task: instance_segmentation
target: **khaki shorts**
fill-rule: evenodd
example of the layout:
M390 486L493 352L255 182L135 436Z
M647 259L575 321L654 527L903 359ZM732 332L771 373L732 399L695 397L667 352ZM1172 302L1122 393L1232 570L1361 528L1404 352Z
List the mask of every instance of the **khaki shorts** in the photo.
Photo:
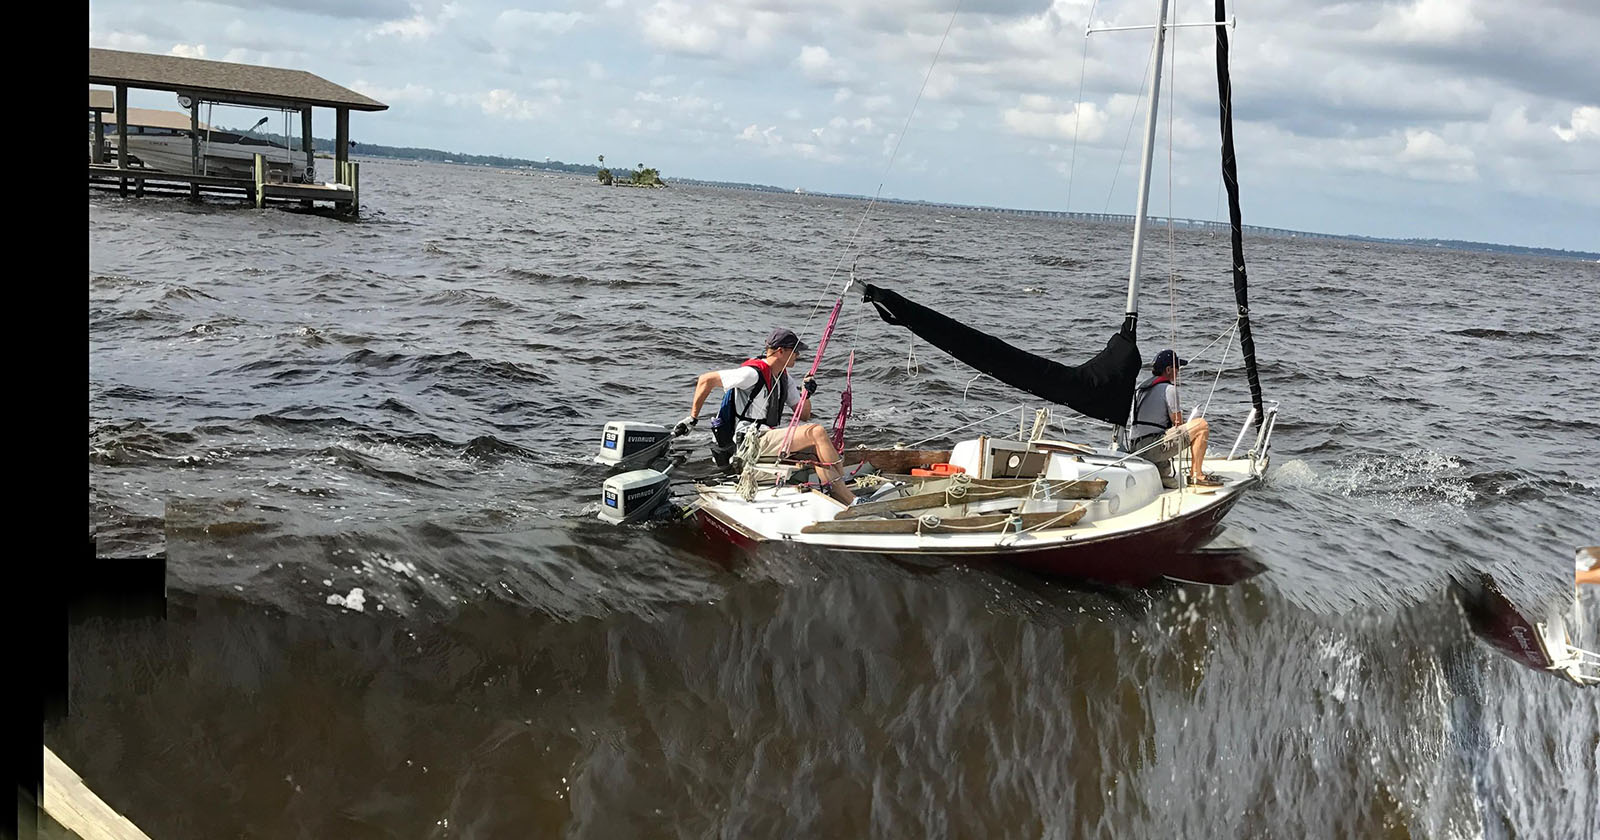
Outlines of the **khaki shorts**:
M1142 436L1133 442L1133 450L1139 453L1138 457L1160 465L1168 463L1174 458L1188 451L1192 440L1191 439L1187 424L1167 429L1163 434ZM1151 448L1140 452L1146 445Z
M769 429L763 434L760 451L758 457L762 458L777 457L785 438L788 434L788 425L779 428ZM795 427L795 440L791 440L791 447L796 444L805 426L816 424L802 423ZM792 451L789 455L795 455L802 451L815 458L815 452L808 446L796 451Z

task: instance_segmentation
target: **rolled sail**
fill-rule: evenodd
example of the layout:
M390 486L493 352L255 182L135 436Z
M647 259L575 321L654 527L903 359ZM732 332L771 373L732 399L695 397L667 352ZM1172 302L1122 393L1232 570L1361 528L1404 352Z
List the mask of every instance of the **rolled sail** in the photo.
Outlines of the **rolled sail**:
M1242 241L1242 228L1232 115L1231 79L1229 73L1229 43L1227 34L1225 0L1216 0L1216 59L1219 96L1223 179L1228 197L1233 263L1233 281L1236 295L1239 341L1246 368L1246 377L1256 418L1263 418L1263 396L1259 376L1248 306L1248 280Z
M1101 352L1082 365L1070 366L1027 352L883 288L867 284L863 298L874 305L883 321L904 327L969 366L1004 383L1051 402L1064 405L1088 417L1114 424L1127 423L1134 388L1143 364L1136 343L1126 329L1113 335Z

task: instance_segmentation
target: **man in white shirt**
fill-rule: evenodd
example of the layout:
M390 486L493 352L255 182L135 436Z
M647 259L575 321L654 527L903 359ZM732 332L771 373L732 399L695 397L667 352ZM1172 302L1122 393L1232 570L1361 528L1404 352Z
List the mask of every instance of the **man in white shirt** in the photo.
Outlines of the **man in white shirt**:
M793 331L778 327L770 333L762 358L748 360L736 368L706 372L697 379L690 413L673 428L676 434L684 434L698 422L698 415L714 388L721 386L725 393L713 430L718 446L726 453L749 433L762 433L760 453L762 457L778 454L788 433L784 409L798 409L801 421L811 418L810 397L816 387L814 378L809 376L798 384L787 372L805 348ZM831 496L845 504L853 502L854 494L840 481L839 456L824 428L816 423L801 423L795 429L789 446L792 453L814 452L819 478L829 484Z

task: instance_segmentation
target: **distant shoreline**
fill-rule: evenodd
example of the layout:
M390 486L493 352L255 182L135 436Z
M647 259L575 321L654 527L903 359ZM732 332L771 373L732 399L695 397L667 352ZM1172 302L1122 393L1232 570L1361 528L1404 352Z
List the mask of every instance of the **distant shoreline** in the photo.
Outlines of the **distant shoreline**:
M1436 238L1394 238L1283 229L1246 224L1246 230L1253 233L1294 237L1323 238L1489 253L1538 256L1587 262L1600 262L1600 252L1592 252ZM397 147L353 143L353 154L377 159L441 163L508 169L562 172L594 176L600 167L590 164L571 164L554 160L538 161L500 156L460 154L416 147ZM1021 209L881 197L877 201L884 203L1020 215L1084 219L1089 218L1123 219L1127 215ZM675 184L865 201L873 200L871 196L822 192L743 182L729 182L676 177L669 180ZM1203 229L1226 229L1228 224L1216 220L1174 219L1174 225ZM334 141L313 137L314 149L332 151Z

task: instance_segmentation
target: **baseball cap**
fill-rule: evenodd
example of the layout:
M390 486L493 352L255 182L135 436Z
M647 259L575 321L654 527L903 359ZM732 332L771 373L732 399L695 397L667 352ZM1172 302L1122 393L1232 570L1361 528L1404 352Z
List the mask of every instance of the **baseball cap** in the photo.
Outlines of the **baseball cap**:
M1163 349L1156 354L1152 363L1152 373L1158 373L1165 368L1174 364L1174 359L1177 366L1181 368L1189 363L1189 360L1178 358L1175 352L1170 349Z
M765 346L772 348L792 349L798 352L807 349L805 345L792 330L780 327L773 330L766 341Z

